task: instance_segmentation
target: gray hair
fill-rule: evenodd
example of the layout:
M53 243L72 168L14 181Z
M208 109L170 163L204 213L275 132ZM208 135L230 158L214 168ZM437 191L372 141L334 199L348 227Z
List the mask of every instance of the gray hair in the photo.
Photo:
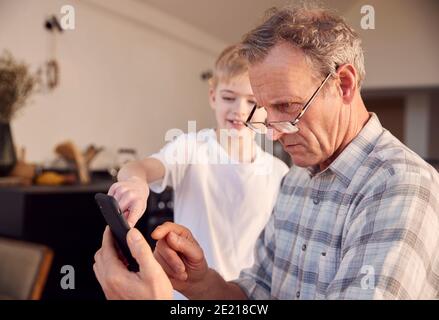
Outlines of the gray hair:
M364 56L360 38L356 32L346 24L343 18L329 10L316 7L301 6L288 6L280 9L274 8L270 9L264 22L259 26L245 35L242 40L240 53L247 58L250 64L262 61L273 47L280 42L287 42L303 50L308 63L319 76L325 76L329 73L335 74L337 66L348 63L354 66L358 74L357 86L360 88L365 77Z

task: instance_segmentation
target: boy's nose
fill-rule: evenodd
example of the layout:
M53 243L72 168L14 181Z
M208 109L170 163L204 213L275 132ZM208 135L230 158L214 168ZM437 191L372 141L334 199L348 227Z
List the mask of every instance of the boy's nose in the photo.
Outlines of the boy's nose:
M235 112L239 114L240 116L244 118L248 115L250 111L249 109L249 105L246 99L239 99L238 105L236 107Z

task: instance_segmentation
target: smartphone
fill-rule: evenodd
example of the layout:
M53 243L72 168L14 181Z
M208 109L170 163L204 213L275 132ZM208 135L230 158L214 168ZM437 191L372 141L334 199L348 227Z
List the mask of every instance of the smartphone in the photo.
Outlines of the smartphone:
M128 268L130 271L137 272L139 271L139 266L136 260L132 256L127 243L126 237L130 227L127 222L118 204L117 200L113 197L109 195L101 193L95 194L95 200L101 212L110 228L116 243L116 245L126 260L128 264Z

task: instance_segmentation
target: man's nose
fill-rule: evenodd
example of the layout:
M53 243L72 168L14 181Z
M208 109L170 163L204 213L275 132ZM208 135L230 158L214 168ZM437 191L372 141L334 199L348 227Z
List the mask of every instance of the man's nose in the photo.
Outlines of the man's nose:
M267 138L273 141L276 141L280 139L280 138L285 134L273 128L268 128L267 134Z
M279 139L283 136L283 133L280 131L272 127L268 127L267 137L271 140L275 141ZM283 120L279 118L275 112L274 113L271 109L267 109L269 110L266 110L267 114L266 120L268 123L273 122L279 121Z

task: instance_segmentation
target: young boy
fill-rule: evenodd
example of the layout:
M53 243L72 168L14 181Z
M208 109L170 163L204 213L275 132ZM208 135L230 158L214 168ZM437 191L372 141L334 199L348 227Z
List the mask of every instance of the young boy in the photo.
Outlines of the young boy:
M247 128L244 124L255 103L247 71L247 62L238 55L236 46L231 46L224 50L216 61L213 76L210 80L209 98L211 107L215 112L217 129L204 129L197 133L183 134L168 144L159 152L143 160L129 163L118 172L118 182L112 185L108 193L116 198L123 212L127 212L129 224L134 225L145 211L149 189L159 193L170 185L174 190L174 221L189 228L203 249L209 266L214 267L227 281L238 277L240 270L251 265L253 261L253 249L257 238L271 214L281 181L288 169L284 163L261 149L255 142L255 134ZM253 117L264 121L265 112L261 107Z

